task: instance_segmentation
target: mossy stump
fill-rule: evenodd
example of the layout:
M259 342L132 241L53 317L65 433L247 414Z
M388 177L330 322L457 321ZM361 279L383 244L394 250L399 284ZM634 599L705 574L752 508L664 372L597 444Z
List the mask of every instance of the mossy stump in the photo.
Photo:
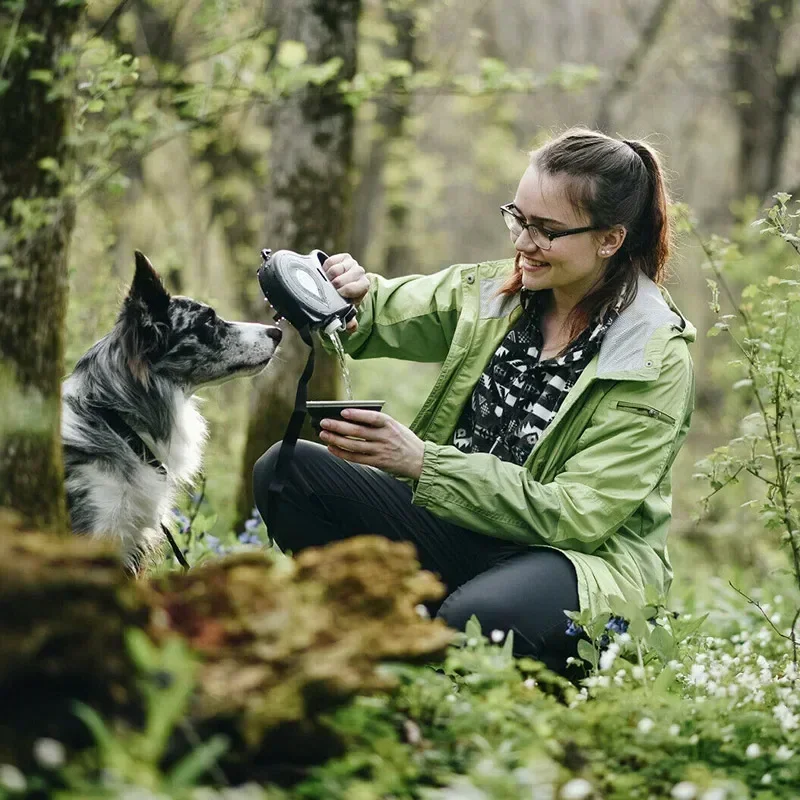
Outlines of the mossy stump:
M394 683L385 662L434 662L441 659L454 634L440 621L421 618L416 606L443 596L443 586L430 572L420 571L413 546L375 537L357 537L304 552L295 559L272 559L262 553L241 553L202 565L185 574L173 573L152 581L128 579L110 548L85 539L0 530L0 699L4 719L0 731L0 760L25 765L36 737L51 736L77 748L89 743L87 731L73 713L76 699L93 707L103 716L137 724L141 715L136 671L125 644L126 629L143 628L156 643L179 635L201 659L189 721L202 737L223 731L233 740L223 766L231 779L294 779L307 767L342 751L342 745L324 724L323 714L356 694L390 689ZM178 756L184 746L176 742L169 757Z

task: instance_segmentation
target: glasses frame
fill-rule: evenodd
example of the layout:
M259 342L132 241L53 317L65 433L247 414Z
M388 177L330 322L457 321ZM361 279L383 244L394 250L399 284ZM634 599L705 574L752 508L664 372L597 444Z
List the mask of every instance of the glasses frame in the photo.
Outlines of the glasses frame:
M569 229L561 231L551 231L537 224L528 222L516 212L518 211L513 203L508 203L500 206L501 214L505 220L505 215L507 214L514 218L520 225L524 231L528 231L529 236L534 243L542 250L550 250L554 240L562 237L602 229L598 226L588 226ZM549 246L544 248L536 242L530 230L531 228L541 233L544 237L548 239ZM515 241L523 234L521 230ZM510 228L508 232L513 233Z

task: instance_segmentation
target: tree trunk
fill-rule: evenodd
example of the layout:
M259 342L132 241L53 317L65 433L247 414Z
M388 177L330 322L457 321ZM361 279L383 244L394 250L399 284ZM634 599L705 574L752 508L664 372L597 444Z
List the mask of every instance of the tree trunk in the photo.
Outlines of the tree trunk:
M71 154L66 140L71 112L70 91L54 91L59 85L70 88L60 63L83 11L83 3L58 4L48 0L29 0L19 4L3 4L0 16L0 130L0 401L4 410L0 426L0 505L14 509L27 524L61 530L67 528L60 439L60 386L64 365L63 327L66 309L68 244L74 218L73 207L64 190L70 175Z
M800 89L800 63L786 65L781 62L787 34L791 27L795 0L748 0L733 18L731 40L731 74L734 105L740 124L736 197L753 194L764 200L770 192L777 190L785 154L793 94Z
M413 96L403 90L403 79L393 78L387 83L384 95L377 100L377 116L370 151L356 192L354 220L350 249L357 259L364 258L375 228L375 220L385 209L385 174L392 144L403 138ZM383 274L392 277L410 273L409 262L411 256L407 232L409 212L406 198L401 187L390 200L388 212L387 246ZM420 67L415 54L415 12L410 5L403 4L398 7L388 6L385 11L387 21L395 32L394 41L383 48L384 58L410 63L414 71Z
M350 199L350 172L353 144L354 110L335 89L337 82L355 75L357 31L361 0L282 0L270 12L282 41L300 41L307 47L308 63L323 63L338 56L344 63L334 80L322 86L309 86L285 98L270 110L271 125L270 172L263 200L267 218L262 246L306 253L317 247L330 254L343 250L347 239ZM240 519L247 517L253 504L251 478L253 465L259 456L282 436L293 405L294 389L308 353L298 336L286 336L264 380L256 381L244 454L237 512ZM340 381L337 362L318 349L315 373L308 390L310 398L337 399Z

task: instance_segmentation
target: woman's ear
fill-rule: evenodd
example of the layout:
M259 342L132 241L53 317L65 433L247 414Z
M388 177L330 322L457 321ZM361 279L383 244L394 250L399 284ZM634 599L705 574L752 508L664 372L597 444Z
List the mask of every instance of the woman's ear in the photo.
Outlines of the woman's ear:
M598 247L598 255L602 258L609 258L615 254L621 247L625 239L627 232L624 226L615 226L602 233Z

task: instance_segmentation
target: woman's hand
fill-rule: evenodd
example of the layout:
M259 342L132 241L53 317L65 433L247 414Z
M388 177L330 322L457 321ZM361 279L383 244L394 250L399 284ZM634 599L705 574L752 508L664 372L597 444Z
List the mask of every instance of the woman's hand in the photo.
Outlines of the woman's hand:
M321 439L331 453L351 463L373 466L395 475L419 479L423 467L424 444L411 430L384 413L362 409L343 409L342 416L348 421L326 418L321 421Z
M358 306L369 291L369 283L364 269L349 253L339 253L327 258L322 267L330 281L341 296ZM351 332L357 329L358 323L355 318L347 324L346 331Z

